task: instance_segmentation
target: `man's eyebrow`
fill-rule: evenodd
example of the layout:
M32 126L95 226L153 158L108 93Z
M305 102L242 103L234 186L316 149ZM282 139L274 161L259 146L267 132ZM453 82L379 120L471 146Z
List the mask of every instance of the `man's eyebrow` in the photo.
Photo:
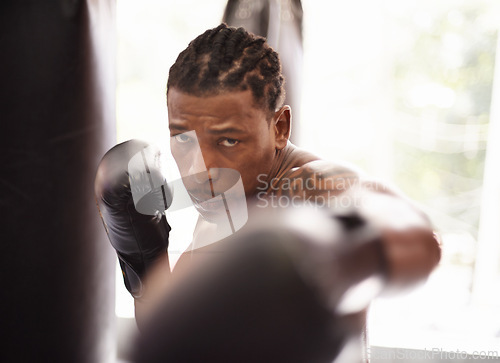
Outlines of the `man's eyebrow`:
M245 133L245 130L234 127L225 127L227 128L217 129L207 129L207 132L211 134L215 134L218 135L228 133Z
M185 131L189 131L188 128L183 125L179 124L171 123L169 123L169 129L172 130L172 129L176 130Z
M219 128L217 126L212 128L207 128L205 129L207 133L218 135L228 133L240 133L238 134L246 133L245 129L232 126L223 126ZM171 130L187 132L188 131L192 131L192 129L190 129L183 124L184 123L178 123L173 122L169 123L169 129Z

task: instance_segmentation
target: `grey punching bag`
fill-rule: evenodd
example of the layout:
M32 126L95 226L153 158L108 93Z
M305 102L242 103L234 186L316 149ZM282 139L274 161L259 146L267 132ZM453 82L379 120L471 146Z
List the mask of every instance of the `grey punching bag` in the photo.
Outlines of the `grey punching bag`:
M303 20L303 10L300 0L228 0L222 20L230 26L243 27L248 31L266 38L269 44L279 53L283 71L286 80L285 85L286 96L285 103L292 107L293 119L291 141L297 144L299 143L301 102L302 80L303 46L302 26Z
M0 156L1 268L1 314L2 346L0 353L0 362L101 362L114 361L114 298L115 256L106 238L95 204L93 187L96 169L101 157L115 142L115 114L114 105L115 83L115 2L111 0L3 0L0 6L1 151Z

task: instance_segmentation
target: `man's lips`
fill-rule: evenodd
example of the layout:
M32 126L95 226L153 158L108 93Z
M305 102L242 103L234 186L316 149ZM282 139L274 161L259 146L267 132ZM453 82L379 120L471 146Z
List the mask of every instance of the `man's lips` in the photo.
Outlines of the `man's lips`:
M194 195L190 192L190 196L197 209L207 212L217 212L219 213L226 210L227 200L232 198L222 193L215 193L215 197L211 195L206 194L206 193ZM226 201L226 203L223 202Z
M214 199L199 203L197 202L194 203L195 208L202 217L209 221L216 222L228 221L229 213L230 213L228 209L226 209L226 205L221 198L214 198Z
M191 186L191 188L187 185L186 189L191 198L198 202L203 202L218 196L224 195L226 196L230 194L234 194L233 187L232 185L217 184L212 186L207 185L199 186Z
M220 193L213 193L215 194L199 191L188 191L189 194L193 201L197 203L202 203L214 198L215 197L218 195L220 195Z

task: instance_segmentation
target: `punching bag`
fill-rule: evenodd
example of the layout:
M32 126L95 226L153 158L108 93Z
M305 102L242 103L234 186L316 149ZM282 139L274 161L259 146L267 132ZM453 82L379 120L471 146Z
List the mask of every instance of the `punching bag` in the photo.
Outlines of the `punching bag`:
M115 361L114 322L114 294L115 256L108 242L96 209L93 190L94 177L100 158L115 142L115 44L115 5L113 0L4 0L0 6L1 137L0 171L1 249L1 271L2 343L0 362L100 362Z
M298 138L300 127L303 51L303 38L302 34L303 10L300 0L228 0L222 21L231 26L242 27L248 31L266 38L269 45L279 53L285 79L286 104L290 105L292 109L293 120L291 138L292 143L299 144Z

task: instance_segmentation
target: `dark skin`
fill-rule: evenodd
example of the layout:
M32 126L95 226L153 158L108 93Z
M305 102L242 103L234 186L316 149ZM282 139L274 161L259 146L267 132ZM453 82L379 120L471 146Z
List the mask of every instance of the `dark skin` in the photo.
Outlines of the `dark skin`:
M171 150L182 175L190 174L190 169L200 170L199 164L203 162L198 156L194 156L187 151L192 140L181 134L188 131L195 130L206 167L209 171L214 190L225 190L223 186L219 187L219 183L223 183L225 178L220 178L216 170L209 170L213 168L228 168L236 170L240 173L247 197L254 195L258 186L257 175L262 174L268 175L274 160L275 151L283 149L287 144L290 128L290 106L285 106L273 114L261 108L254 106L253 97L250 91L226 93L210 97L196 97L181 92L175 89L170 89L168 97L169 126L172 139ZM191 178L186 186L188 190L195 190L203 188L194 183L206 182L206 179L198 180ZM205 186L205 190L210 190L210 186Z
M172 87L168 93L168 110L172 152L182 175L197 173L205 165L208 170L204 178L199 173L184 179L185 186L197 198L210 198L214 191L224 191L227 186L221 171L210 168L227 168L237 170L241 175L247 199L253 199L259 191L259 175L265 175L267 181L276 181L266 194L307 199L311 195L332 198L341 196L353 202L363 200L361 213L379 229L384 257L382 262L379 252L381 245L368 244L346 252L342 259L345 264L347 286L352 285L371 275L385 273L388 288L406 287L427 277L440 260L440 249L429 223L424 215L408 201L380 183L362 181L358 173L346 167L321 161L307 153L295 150L287 160L282 157L293 146L287 144L291 126L291 111L289 106L283 106L274 113L257 105L250 91L225 92L210 96L200 97L186 94ZM136 299L136 315L139 320L170 285L169 272L164 264L160 264L149 280L144 299ZM191 134L182 134L194 130L204 159L190 152ZM175 271L184 269L181 256ZM309 180L306 188L300 181ZM289 188L293 183L303 187Z

